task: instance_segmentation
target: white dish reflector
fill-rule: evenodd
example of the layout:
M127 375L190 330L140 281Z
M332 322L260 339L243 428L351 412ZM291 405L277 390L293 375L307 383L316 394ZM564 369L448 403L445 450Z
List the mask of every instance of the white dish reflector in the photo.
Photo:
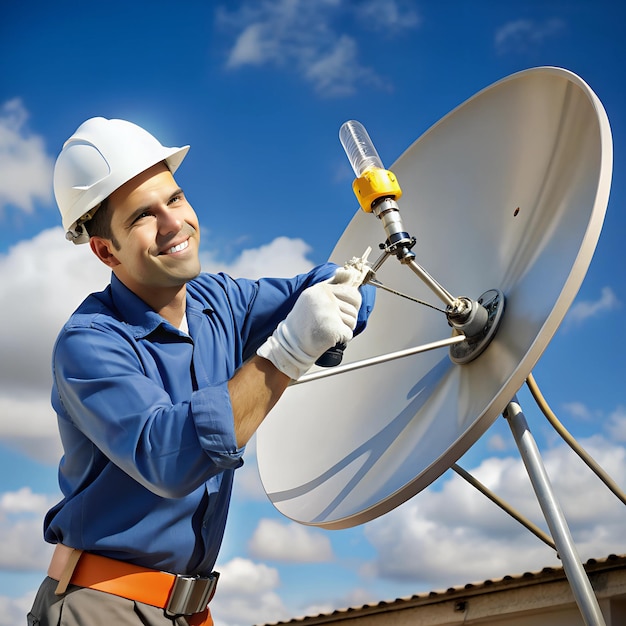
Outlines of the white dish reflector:
M446 349L423 353L291 387L260 428L257 437L258 463L263 486L275 507L286 516L303 524L340 529L364 523L393 509L429 485L463 455L501 413L528 376L557 329L581 285L597 244L608 200L612 167L611 131L603 106L588 85L572 72L557 68L534 68L505 78L472 97L428 130L389 169L395 173L404 192L399 204L405 229L416 238L415 260L453 295L474 298L491 289L501 290L507 300L501 325L485 352L467 365L453 364ZM429 343L451 335L445 315L379 290L376 307L366 331L347 347L344 364ZM341 264L385 240L378 219L359 210L339 241L330 259ZM433 296L411 271L391 257L376 274L382 283L433 304Z

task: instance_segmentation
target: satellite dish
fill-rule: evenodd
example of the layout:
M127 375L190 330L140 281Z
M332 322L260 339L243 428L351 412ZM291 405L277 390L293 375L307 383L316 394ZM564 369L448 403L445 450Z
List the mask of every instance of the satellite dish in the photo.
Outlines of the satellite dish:
M483 294L503 294L506 304L495 335L480 355L466 362L453 361L449 349L422 352L292 386L258 431L257 452L260 475L269 499L282 514L303 524L338 529L362 524L393 509L429 485L461 457L504 410L532 370L568 310L584 278L596 246L608 201L612 164L612 140L607 116L598 98L583 80L567 70L545 67L520 72L495 83L456 108L422 136L390 167L404 191L399 204L405 229L418 240L413 250L418 262L452 294L476 299ZM452 332L444 314L381 290L366 332L351 342L343 357L346 365L451 337ZM358 210L330 257L339 265L384 240L379 219ZM401 264L390 259L376 271L376 278L386 285L418 299L433 302L432 292Z

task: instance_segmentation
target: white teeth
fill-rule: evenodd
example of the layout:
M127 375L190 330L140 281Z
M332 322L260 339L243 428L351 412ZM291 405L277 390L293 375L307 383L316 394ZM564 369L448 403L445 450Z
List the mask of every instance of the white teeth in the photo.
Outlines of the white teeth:
M171 248L167 251L168 254L172 254L183 250L187 248L189 244L189 240L186 240L186 241L178 245Z

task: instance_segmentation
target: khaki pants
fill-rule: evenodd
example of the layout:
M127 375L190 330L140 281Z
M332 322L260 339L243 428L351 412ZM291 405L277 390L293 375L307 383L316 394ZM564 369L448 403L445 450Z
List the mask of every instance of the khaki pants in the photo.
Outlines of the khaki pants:
M162 609L91 589L69 585L65 594L60 596L54 595L58 582L48 577L42 582L27 619L27 626L188 626L187 618L181 617L169 618Z

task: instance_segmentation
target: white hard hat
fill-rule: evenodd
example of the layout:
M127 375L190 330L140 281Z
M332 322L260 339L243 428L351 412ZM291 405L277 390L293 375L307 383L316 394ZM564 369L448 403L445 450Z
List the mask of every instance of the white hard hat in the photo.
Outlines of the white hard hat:
M54 170L54 192L68 240L77 244L87 242L89 238L82 223L91 217L88 213L98 207L103 200L129 180L161 161L165 161L171 172L175 172L187 153L189 146L168 148L161 145L159 141L144 129L128 121L97 117L86 120L65 143L57 159Z

